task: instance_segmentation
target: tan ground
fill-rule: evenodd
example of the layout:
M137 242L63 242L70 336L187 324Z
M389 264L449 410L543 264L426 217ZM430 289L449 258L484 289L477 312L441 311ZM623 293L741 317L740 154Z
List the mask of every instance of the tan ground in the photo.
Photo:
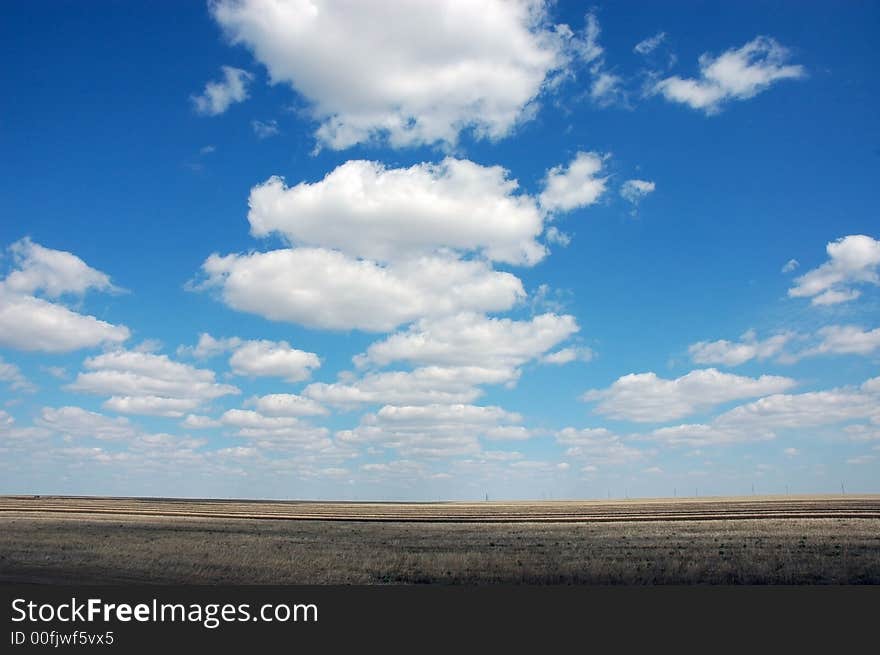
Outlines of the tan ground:
M462 583L598 583L650 584L745 583L753 584L880 583L880 496L841 496L519 503L328 503L0 497L0 581L305 584Z

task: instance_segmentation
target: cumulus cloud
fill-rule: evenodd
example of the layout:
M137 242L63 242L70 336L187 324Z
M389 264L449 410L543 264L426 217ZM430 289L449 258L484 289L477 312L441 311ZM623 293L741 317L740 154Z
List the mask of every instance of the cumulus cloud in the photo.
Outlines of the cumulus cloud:
M673 76L659 80L653 88L654 93L662 94L668 101L686 104L694 109L703 111L708 115L717 114L723 105L733 100L743 100L751 98L764 91L779 80L803 78L807 73L802 66L787 63L790 57L789 51L770 37L759 36L739 48L727 50L716 58L706 52L699 57L700 77L696 79Z
M577 361L587 362L591 361L594 355L593 351L589 348L585 347L567 347L545 355L540 358L541 363L556 365L562 365Z
M592 152L578 152L573 160L568 166L560 165L549 170L544 181L544 188L539 197L540 205L547 211L568 211L594 204L605 190L608 177L599 177L605 160L599 154Z
M478 385L511 383L518 378L517 369L503 368L485 368L474 366L426 366L407 371L391 371L369 374L353 380L333 383L312 383L303 391L303 395L322 403L345 408L363 404L452 404L471 403L483 394Z
M848 235L826 245L829 260L820 266L795 279L794 286L787 291L790 297L810 297L812 305L827 305L840 303L855 299L861 295L861 291L853 287L859 284L880 285L878 270L880 266L880 242L867 235Z
M292 450L329 451L335 448L326 428L314 426L294 416L267 416L254 410L232 409L225 412L220 419L221 425L235 429L238 436L249 439L256 447L269 450Z
M298 382L309 378L313 370L320 367L321 362L317 354L292 348L286 341L276 342L266 340L246 341L236 348L229 361L233 371L238 375L256 377L262 376L279 377L288 382Z
M343 330L388 331L399 325L426 316L452 314L463 311L491 312L508 310L525 295L520 279L509 273L493 271L484 261L460 260L450 256L423 257L387 265L351 258L335 251L311 248L296 248L244 255L210 256L202 266L207 278L201 288L219 287L223 301L235 309L256 314L272 320L293 322L312 327Z
M208 401L227 395L241 393L232 385L216 383L214 371L198 368L169 359L166 355L120 350L85 359L84 366L88 371L79 373L75 381L67 386L68 390L111 397L105 403L105 407L118 412L178 417Z
M293 244L335 249L352 256L387 262L420 254L430 254L441 248L479 252L491 260L531 266L541 260L547 252L536 240L543 229L543 217L534 199L517 191L518 185L501 166L482 166L468 160L447 158L438 164L422 163L407 168L389 169L379 162L356 160L345 162L316 183L303 182L288 188L280 177L273 177L250 191L248 218L253 236L261 237L273 233L281 234ZM589 172L585 170L578 184L590 184Z
M178 356L190 356L200 359L207 359L233 350L240 346L244 341L238 337L222 338L216 338L208 333L201 333L196 346L182 346L178 347L177 352Z
M764 375L758 378L750 378L721 372L713 368L692 371L681 377L671 380L660 378L653 372L626 375L619 378L608 389L588 391L582 398L588 401L598 401L595 412L612 418L643 422L660 422L676 419L705 410L729 401L775 393L789 389L797 383L793 379L784 377Z
M69 252L50 249L35 243L26 237L12 244L9 248L14 268L3 282L5 290L13 293L34 295L39 292L48 297L54 299L64 294L82 295L92 289L105 292L117 292L122 291L112 283L108 275L89 266L80 258Z
M870 355L880 349L880 328L868 330L856 325L830 325L819 329L816 334L803 338L811 344L794 351L785 353L778 359L784 363L791 363L810 357L832 355Z
M253 120L250 125L258 139L263 140L278 135L280 131L276 120L263 121L257 120Z
M585 15L585 25L583 37L573 40L573 48L583 62L589 64L590 81L588 93L592 102L601 107L606 107L620 103L624 103L626 99L621 78L607 69L604 54L604 49L598 41L602 30L595 12L591 11Z
M444 405L435 404L423 406L384 406L377 413L365 415L356 429L337 432L337 439L343 443L352 444L371 444L396 450L400 455L407 457L447 457L480 453L479 437L484 436L491 439L504 439L513 434L515 439L523 439L521 430L506 435L498 430L520 422L522 418L517 414L508 412L499 407L491 406L484 407L464 404Z
M10 362L7 362L0 356L0 382L5 382L12 391L33 392L36 388L22 373L18 366Z
M180 423L185 427L192 429L207 429L220 426L222 424L219 420L211 418L212 417L201 415L190 414Z
M223 79L218 81L209 81L201 94L191 96L191 100L197 113L202 115L213 116L222 114L233 104L242 102L248 98L248 85L253 78L252 74L244 70L229 66L222 66Z
M629 202L636 205L646 196L654 191L656 187L655 183L651 181L636 179L632 179L624 182L620 189L620 195Z
M787 273L791 272L795 270L799 267L799 262L795 259L789 259L786 263L781 270L782 273Z
M328 415L328 410L319 403L309 398L293 394L270 394L249 399L246 404L253 407L263 415L289 417Z
M542 355L577 332L579 328L573 316L548 313L535 316L531 320L517 321L507 318L495 318L469 313L434 319L422 319L405 331L394 334L369 346L365 354L354 358L359 367L369 364L383 366L399 361L420 365L456 366L478 366L488 368L514 368Z
M644 451L626 444L620 436L605 428L591 428L577 429L570 426L556 433L556 442L567 448L565 456L580 460L594 471L601 467L622 465L643 459L648 454Z
M112 418L99 413L93 412L74 406L65 406L60 408L44 407L41 411L40 416L34 421L35 425L44 428L60 435L78 438L92 438L111 441L131 439L137 434L137 430L133 427L128 419L123 417Z
M665 40L667 36L665 32L660 32L641 41L634 46L633 51L638 54L645 55L649 54L655 50Z
M288 84L308 101L313 115L320 125L315 136L321 144L337 150L378 138L385 138L394 146L456 142L461 131L471 129L476 137L495 139L507 136L518 123L531 117L537 98L554 73L566 63L565 47L572 35L568 28L549 26L544 2L487 0L479 3L444 2L415 4L402 1L374 3L279 3L272 0L216 0L209 5L211 13L232 43L244 45L267 70L272 84Z
M34 295L41 294L55 300L64 295L81 296L91 289L108 292L120 291L111 282L108 275L90 267L72 253L45 248L26 238L13 244L10 248L13 269L0 283L0 345L28 351L63 352L106 344L120 343L131 337L128 328L111 324L93 317L75 312L62 304Z
M872 378L858 387L847 387L797 394L774 394L731 409L705 424L685 424L657 429L646 435L638 435L634 438L663 442L667 445L697 447L764 441L776 438L778 430L800 430L826 425L842 424L861 419L880 421L880 378ZM849 425L843 431L849 434L870 433L872 429L862 425ZM799 454L797 449L787 448L785 454L791 456Z
M737 366L753 359L763 360L780 354L784 348L794 337L794 333L786 333L774 335L763 340L758 340L755 330L749 330L740 337L740 341L733 342L728 340L706 341L700 341L689 346L688 350L692 360L696 363L703 364L721 364L727 366Z

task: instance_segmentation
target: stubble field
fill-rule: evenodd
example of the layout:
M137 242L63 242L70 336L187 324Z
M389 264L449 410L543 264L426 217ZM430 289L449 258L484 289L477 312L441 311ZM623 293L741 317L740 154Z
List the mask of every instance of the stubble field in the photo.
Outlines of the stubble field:
M880 584L880 496L792 497L481 503L349 503L87 498L0 496L0 582L220 584L407 584L416 583L493 584Z

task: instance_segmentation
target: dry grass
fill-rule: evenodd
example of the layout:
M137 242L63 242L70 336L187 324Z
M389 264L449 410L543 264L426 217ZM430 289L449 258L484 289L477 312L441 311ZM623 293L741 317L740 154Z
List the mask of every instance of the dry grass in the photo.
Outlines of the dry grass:
M81 499L40 499L47 503L70 503L63 512L27 511L0 501L0 581L115 583L387 584L408 583L792 584L853 583L880 584L880 498L865 497L861 499L816 499L776 500L735 499L667 502L589 503L442 504L208 503L219 516L139 515L124 503L135 503L141 511L175 512L189 501L163 506L163 501L99 501L113 504L127 514L88 514ZM335 520L226 518L227 514L247 511L261 515L282 512L298 516L307 504L313 512L332 513ZM410 520L388 520L405 513ZM493 522L510 515L515 521ZM528 521L529 513L542 520Z

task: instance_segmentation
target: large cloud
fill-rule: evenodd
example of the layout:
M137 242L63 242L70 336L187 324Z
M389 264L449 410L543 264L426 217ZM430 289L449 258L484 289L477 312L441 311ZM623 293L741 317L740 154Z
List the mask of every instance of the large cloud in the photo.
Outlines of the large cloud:
M107 274L90 267L82 260L71 253L46 248L26 238L13 244L10 248L13 269L0 283L0 345L27 351L64 352L106 344L117 344L129 339L129 329L69 309L59 302L53 302L34 294L42 294L54 300L63 295L81 296L91 289L109 292L118 291Z
M854 287L858 284L880 284L880 276L877 271L880 266L880 242L867 235L850 235L827 244L826 248L829 258L827 262L797 278L793 287L788 290L788 295L792 297L810 297L813 305L827 305L840 303L858 298L862 293Z
M778 430L793 430L800 431L819 426L844 424L867 419L880 424L880 378L872 378L856 388L847 387L796 394L774 394L734 408L703 424L685 424L661 428L639 438L660 441L672 445L685 445L695 447L741 443L774 439ZM869 432L869 428L863 425L850 425L845 431Z
M466 313L435 319L422 319L403 332L397 333L371 345L364 355L355 358L358 365L373 364L383 366L399 361L420 365L501 367L508 368L516 367L547 352L580 330L574 316L546 313L525 321L517 321L507 318L496 318Z
M477 136L496 138L506 136L519 121L529 117L535 100L552 72L565 64L564 46L572 36L569 28L554 29L546 25L545 2L538 0L456 2L452 0L420 4L405 1L361 2L283 2L279 0L215 0L209 4L213 16L233 43L245 45L267 69L272 83L287 83L309 100L314 116L321 124L316 135L322 144L338 149L385 135L393 146L439 142L456 143L460 131L471 127Z
M493 271L485 262L460 260L450 256L428 256L385 266L372 261L352 259L336 251L312 248L296 248L244 255L210 256L202 266L207 277L206 286L219 288L224 301L233 308L263 316L272 320L293 322L312 327L345 330L387 331L424 316L451 314L462 311L505 311L525 296L521 281L510 273Z
M489 259L514 264L532 265L543 258L546 251L536 240L543 228L543 216L532 197L516 193L517 182L508 178L507 171L499 166L482 166L467 160L447 158L438 164L424 163L407 168L389 169L378 162L358 160L348 161L329 173L320 181L287 187L282 179L274 177L251 190L248 215L253 235L262 236L275 232L282 234L293 244L337 249L351 256L387 261L427 254L444 247L465 251L479 251Z
M366 443L394 449L401 455L408 457L445 457L480 453L479 436L494 439L505 438L504 433L496 434L498 428L513 427L522 420L518 414L508 412L499 407L491 406L486 407L462 404L444 405L437 404L422 406L384 406L377 413L365 415L356 429L337 432L337 437L342 443L357 444ZM515 440L523 437L517 433L512 435Z
M700 364L722 364L726 366L736 366L753 359L763 360L780 354L785 345L795 337L794 333L784 333L775 335L759 341L754 330L749 330L741 336L740 341L732 342L727 340L707 341L700 341L689 346L688 350L693 361Z
M705 52L699 59L700 77L695 79L672 76L658 81L654 87L654 92L662 94L669 101L686 104L709 115L717 113L726 102L752 98L780 80L801 78L807 74L801 65L788 64L789 51L772 38L759 36L739 48L727 50L716 58Z
M238 389L231 385L217 383L213 371L192 366L171 360L165 355L132 351L114 351L86 359L84 366L89 371L80 373L74 382L67 387L71 390L100 395L111 396L104 406L118 412L179 417L206 402L226 395L239 393Z
M781 392L793 387L797 382L790 378L765 375L758 378L752 378L725 373L712 368L693 371L674 380L660 378L652 372L622 376L606 389L588 391L583 398L589 401L598 401L595 412L613 418L644 422L660 422L677 419L734 400Z
M355 380L345 380L334 383L312 383L303 391L304 395L319 402L341 407L351 407L362 404L405 404L412 405L470 403L483 394L478 385L508 383L517 380L518 370L510 368L485 368L477 366L427 366L408 371L391 371L369 374Z
M236 348L230 359L230 364L235 374L255 377L262 376L279 377L283 378L288 382L298 382L309 378L313 370L319 367L321 363L319 357L314 353L304 351L293 348L285 341L277 342L264 340L246 342Z

